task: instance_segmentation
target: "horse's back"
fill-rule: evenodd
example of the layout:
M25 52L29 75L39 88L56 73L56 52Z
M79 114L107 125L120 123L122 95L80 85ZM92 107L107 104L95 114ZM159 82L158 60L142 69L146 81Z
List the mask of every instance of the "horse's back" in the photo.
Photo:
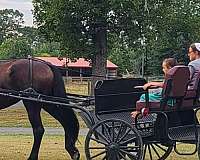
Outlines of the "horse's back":
M4 63L6 64L1 64L0 67L1 72L0 73L0 87L8 89L20 90L24 90L31 87L32 88L39 92L45 93L49 93L53 84L54 75L52 71L50 66L44 62L43 62L36 60L22 59L18 59L20 60L16 60L9 62Z

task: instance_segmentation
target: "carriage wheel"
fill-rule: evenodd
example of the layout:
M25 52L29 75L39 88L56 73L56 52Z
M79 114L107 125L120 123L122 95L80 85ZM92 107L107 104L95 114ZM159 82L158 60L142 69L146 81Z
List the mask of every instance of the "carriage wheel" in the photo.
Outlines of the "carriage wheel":
M163 160L167 158L170 154L173 149L173 145L171 144L166 144L166 145L159 143L150 143L148 144L144 144L144 156L143 154L144 159L153 160Z
M198 159L200 160L200 136L198 135L197 148L198 155Z
M122 120L114 119L110 119L108 120L104 120L99 122L92 127L89 131L86 137L85 144L85 152L87 160L133 160L141 160L143 156L143 146L141 137L137 130L132 126L128 123Z

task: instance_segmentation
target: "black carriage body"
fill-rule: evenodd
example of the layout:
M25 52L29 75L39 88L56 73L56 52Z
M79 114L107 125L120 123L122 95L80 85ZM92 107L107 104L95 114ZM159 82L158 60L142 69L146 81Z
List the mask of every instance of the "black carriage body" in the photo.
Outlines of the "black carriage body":
M177 66L170 71L165 80L163 92L163 97L161 101L156 103L144 102L143 105L148 108L152 113L147 116L142 118L142 119L134 121L130 113L137 108L135 108L140 97L144 93L148 93L143 90L138 88L133 88L136 86L141 86L147 82L143 79L129 79L109 80L101 81L97 82L95 90L95 112L93 112L95 119L98 124L94 126L96 127L102 125L101 121L117 119L123 120L136 127L139 133L142 137L144 148L144 156L149 156L150 160L157 159L166 159L174 148L178 154L183 154L190 155L195 153L199 145L198 140L198 132L197 123L185 124L176 122L176 115L179 116L182 114L182 117L185 118L189 115L193 117L189 119L194 119L194 123L196 120L196 115L193 109L198 107L197 100L199 96L199 78L196 83L196 88L192 90L187 90L187 86L189 83L189 72L188 67L184 66ZM197 148L193 151L189 153L181 153L177 150L176 146L176 142L190 143L195 144ZM172 107L168 106L167 103L168 99L173 99L176 104ZM100 131L105 136L105 131L103 126ZM175 125L170 126L169 123L174 122ZM109 126L112 128L112 125Z
M99 81L96 83L95 92L95 114L100 114L117 112L126 111L130 111L135 110L136 103L139 99L142 93L143 93L143 89L139 88L133 88L136 86L143 86L146 82L146 80L142 78L127 78L129 79L125 79L109 80Z

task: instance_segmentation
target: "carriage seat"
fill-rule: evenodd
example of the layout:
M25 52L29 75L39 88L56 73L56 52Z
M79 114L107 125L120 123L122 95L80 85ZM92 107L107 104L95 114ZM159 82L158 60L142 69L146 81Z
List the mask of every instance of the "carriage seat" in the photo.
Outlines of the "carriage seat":
M199 104L200 90L200 70L197 75L194 83L190 85L189 83L188 88L188 89L185 96L182 104L181 109L190 109L194 108L199 107L198 102Z
M165 77L162 93L162 97L161 101L153 102L149 102L147 98L146 102L142 102L138 101L136 104L136 110L139 111L144 108L148 108L148 110L157 111L166 111L171 110L169 111L176 110L182 105L184 97L186 96L186 95L194 97L194 93L191 89L191 92L187 92L187 89L189 81L190 75L189 68L186 66L176 66L171 69L168 72ZM167 102L169 99L173 99L175 103L174 104L173 106L168 105ZM147 91L147 97L148 95L148 89Z

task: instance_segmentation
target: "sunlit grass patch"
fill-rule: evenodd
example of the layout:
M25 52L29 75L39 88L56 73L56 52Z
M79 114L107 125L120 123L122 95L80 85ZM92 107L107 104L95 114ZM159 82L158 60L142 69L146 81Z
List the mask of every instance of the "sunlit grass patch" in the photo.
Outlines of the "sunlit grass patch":
M67 94L68 93L70 93L82 95L88 95L88 91L89 93L88 88L89 86L87 85L90 85L89 82L85 81L80 82L78 81L76 82L67 82L66 87Z
M18 160L27 159L31 150L33 139L33 137L29 135L0 135L0 149L1 147L0 154L0 159L3 160ZM67 152L64 147L64 136L57 136L45 135L42 142L39 157L40 160L63 160L65 159L69 160L70 158ZM82 143L77 142L77 147L78 147L81 154L81 159L84 160L84 141L84 137L80 136L78 140Z
M28 119L27 113L25 109L26 108L22 106L18 106L16 107L8 108L1 110L0 111L0 127L31 127L31 126ZM42 112L41 111L43 125L46 127L62 127L58 121L56 120L46 112L43 109ZM83 121L81 117L79 116L77 116L79 121L80 127L81 128L85 128L86 126Z

